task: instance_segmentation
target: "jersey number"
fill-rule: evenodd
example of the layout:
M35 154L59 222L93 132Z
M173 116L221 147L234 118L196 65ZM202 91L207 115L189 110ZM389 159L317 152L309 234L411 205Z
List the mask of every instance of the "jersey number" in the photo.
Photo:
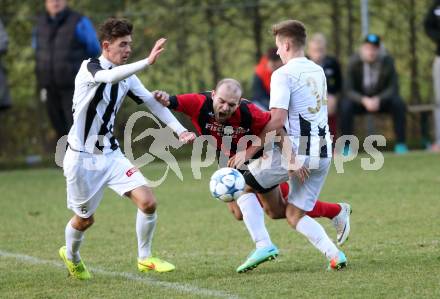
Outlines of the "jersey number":
M311 89L311 91L312 95L316 98L317 102L316 107L308 107L309 112L314 114L319 112L321 108L322 105L327 105L327 100L326 95L327 93L325 88L324 89L323 87L324 92L322 96L319 95L317 83L314 78L310 77L308 77L306 81L307 86ZM324 83L324 88L325 86L325 84Z

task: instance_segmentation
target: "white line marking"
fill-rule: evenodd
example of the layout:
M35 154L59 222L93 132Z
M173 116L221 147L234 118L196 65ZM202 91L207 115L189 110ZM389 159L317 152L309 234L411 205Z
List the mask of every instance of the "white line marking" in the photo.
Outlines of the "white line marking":
M113 272L94 267L90 268L91 272L106 276L119 277L129 280L140 282L152 286L152 285L182 292L204 296L233 299L238 299L239 297L235 295L226 293L226 292L197 287L192 285L174 282L170 282L158 280L151 277L137 275L132 273L122 272ZM51 260L46 260L31 256L20 254L12 253L0 250L0 257L13 258L22 262L26 262L37 265L41 264L44 265L48 265L53 267L65 269L65 264Z

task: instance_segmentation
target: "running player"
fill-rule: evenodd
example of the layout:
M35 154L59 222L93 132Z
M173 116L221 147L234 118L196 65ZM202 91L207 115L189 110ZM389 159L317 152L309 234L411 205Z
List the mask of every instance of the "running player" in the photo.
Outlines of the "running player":
M230 157L235 155L240 138L247 135L260 135L270 119L270 112L264 112L249 101L241 98L242 90L239 82L233 79L222 79L213 91L199 94L185 94L170 96L165 91L153 91L154 97L166 107L183 113L189 116L198 133L202 135L212 135L216 141L218 157L222 154ZM264 223L264 212L273 219L285 218L286 201L289 185L285 182L279 185L275 184L266 188L259 189L258 194L261 204L256 197L243 197L236 201L228 203L229 209L237 220L243 220L256 246L253 256L237 269L238 272L243 272L250 267L255 267L260 263L275 257L278 253L278 249L272 243ZM344 243L348 236L350 228L349 218L350 212L350 206L345 203L337 204L317 201L313 210L308 213L311 217L326 217L331 219L337 231L337 236L340 244ZM222 144L226 135L231 139L231 146ZM261 151L252 157L257 159L262 153ZM245 177L252 180L252 176L248 176L244 171Z
M248 175L253 179L247 179L249 193L245 193L242 197L249 198L255 197L254 192L274 185L289 179L292 190L289 195L286 210L286 217L289 225L308 238L313 245L326 256L329 261L328 269L340 269L346 266L347 260L343 252L335 246L319 223L306 214L314 208L318 196L324 183L331 164L332 148L327 119L328 115L326 99L327 92L325 75L322 68L304 56L304 50L306 39L306 31L304 26L301 22L294 20L288 20L272 26L279 55L284 65L274 72L271 79L271 94L270 99L271 119L260 134L261 138L266 139L267 132L276 131L286 127L289 138L282 144L283 148L274 147L270 154L271 167L261 167L265 161L261 158L250 163ZM247 151L247 155L251 155L259 149L255 146L250 146ZM241 161L232 163L235 167L240 166Z
M154 100L151 93L145 88L135 74L155 62L164 49L165 39L158 40L147 58L124 66L131 54L132 34L132 24L125 20L110 18L101 25L99 32L102 54L98 59L90 59L83 62L75 80L75 89L73 101L73 114L74 122L68 135L68 147L64 160L63 167L67 185L67 205L75 214L67 224L65 231L66 244L59 249L59 254L66 265L70 275L78 279L90 279L91 276L80 256L79 250L86 230L93 224L95 212L102 198L104 188L108 186L121 196L126 196L132 200L137 207L136 228L138 243L138 269L143 272L150 271L165 272L174 270L174 265L151 255L151 245L156 223L156 200L143 175L130 162L121 151L113 133L115 116L127 94L139 104L143 103L157 116L177 133L181 142L189 142L195 139L195 134L187 131L168 110Z

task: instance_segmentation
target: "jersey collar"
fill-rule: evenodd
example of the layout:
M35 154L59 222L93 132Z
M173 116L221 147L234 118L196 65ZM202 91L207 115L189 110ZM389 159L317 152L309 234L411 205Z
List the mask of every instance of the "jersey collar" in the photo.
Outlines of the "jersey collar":
M111 62L106 58L105 58L102 54L99 58L101 66L104 69L109 69L115 67L116 65Z
M288 63L298 62L302 62L308 60L308 58L304 56L302 57L296 57L291 59L286 63L290 64Z

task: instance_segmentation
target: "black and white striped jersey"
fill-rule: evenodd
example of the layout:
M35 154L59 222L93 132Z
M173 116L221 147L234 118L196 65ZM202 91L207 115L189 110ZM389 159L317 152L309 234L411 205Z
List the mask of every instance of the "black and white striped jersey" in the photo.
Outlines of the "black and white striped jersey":
M179 134L186 130L177 120L169 110L156 101L134 73L148 66L148 60L144 59L134 63L118 66L113 64L103 56L98 58L84 60L75 79L75 88L73 100L73 115L74 121L68 135L69 146L74 150L92 153L108 153L117 149L119 145L113 134L115 117L124 99L127 95L139 104L145 103L153 114Z
M272 74L271 81L270 108L279 108L288 110L288 116L285 125L288 134L298 155L302 155L318 157L332 157L332 144L328 124L327 95L327 87L325 74L321 67L305 57L292 58L288 63L278 69Z

